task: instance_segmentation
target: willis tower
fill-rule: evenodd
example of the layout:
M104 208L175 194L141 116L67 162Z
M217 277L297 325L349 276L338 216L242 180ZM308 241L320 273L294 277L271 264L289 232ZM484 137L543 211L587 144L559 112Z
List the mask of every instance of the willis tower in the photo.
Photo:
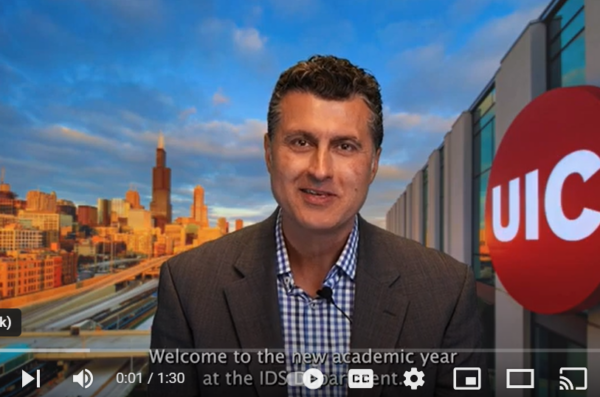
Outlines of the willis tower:
M152 184L152 200L150 204L150 209L155 227L159 227L163 233L166 225L171 222L172 218L171 191L171 169L166 166L166 152L164 148L164 136L160 131L156 153L156 165L153 169Z

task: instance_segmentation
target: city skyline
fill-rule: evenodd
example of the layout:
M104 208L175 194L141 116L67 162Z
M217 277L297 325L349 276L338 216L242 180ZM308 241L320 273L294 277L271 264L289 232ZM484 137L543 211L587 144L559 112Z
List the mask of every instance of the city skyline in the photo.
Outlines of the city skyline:
M77 204L96 205L96 199L121 197L132 183L136 185L143 205L149 210L153 187L148 168L161 130L169 150L169 167L173 170L172 191L173 218L189 216L195 185L203 185L212 225L220 217L244 219L247 225L266 218L275 208L263 156L262 136L266 129L265 117L270 93L280 71L315 53L334 53L372 71L381 82L385 108L385 136L380 170L361 214L382 227L386 211L431 150L439 145L464 105L492 78L502 56L528 22L537 16L547 0L476 1L458 0L441 5L434 1L409 1L374 9L362 1L348 6L342 16L335 7L319 0L301 6L296 2L242 3L224 10L216 4L183 1L168 7L165 1L154 0L139 8L140 3L111 1L79 7L76 2L41 2L33 9L24 2L6 6L0 18L0 27L11 32L11 38L0 42L0 77L7 87L0 95L0 125L4 145L0 148L0 166L6 167L6 180L22 199L28 190L55 191L59 198L68 198ZM101 27L107 24L113 27L111 33ZM88 42L96 43L90 52Z
M9 181L5 181L5 168L0 166L0 191L13 195L15 201L25 201L28 212L43 212L56 213L57 209L61 202L72 204L78 209L81 207L86 209L91 208L95 210L99 226L109 226L111 214L116 213L118 217L122 217L124 208L115 211L114 205L117 200L122 206L127 203L127 211L137 209L148 210L157 226L164 232L164 226L177 221L171 217L171 207L168 211L169 216L161 222L157 220L152 210L152 195L147 207L143 205L134 184L130 184L128 190L121 197L98 197L95 204L79 203L73 201L67 197L59 197L54 190L46 191L39 189L29 189L25 195L21 195L14 191ZM165 189L164 168L168 171L168 178L170 186L171 169L166 166L166 151L164 137L160 131L156 152L156 164L152 169L151 178L156 186L156 191L167 190L166 199L166 205L170 206L170 187ZM204 188L200 185L196 185L192 192L192 204L189 210L189 216L183 215L177 218L188 218L196 222L204 228L211 228L210 211L204 200ZM245 222L239 217L214 217L214 225L218 223L225 219L228 227L230 222L226 219L231 219L234 230L239 230ZM164 218L160 209L157 209L158 218ZM108 217L108 221L102 221Z

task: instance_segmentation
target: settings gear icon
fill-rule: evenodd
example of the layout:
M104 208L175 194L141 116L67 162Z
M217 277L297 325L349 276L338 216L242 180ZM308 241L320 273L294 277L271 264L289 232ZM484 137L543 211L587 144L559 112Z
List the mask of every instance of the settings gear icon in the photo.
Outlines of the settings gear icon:
M409 386L412 390L416 390L419 386L423 386L425 382L424 383L424 378L425 374L421 371L417 370L417 368L413 367L412 367L410 371L405 371L404 376L405 380L404 385ZM412 378L415 377L416 375L417 380L413 381Z

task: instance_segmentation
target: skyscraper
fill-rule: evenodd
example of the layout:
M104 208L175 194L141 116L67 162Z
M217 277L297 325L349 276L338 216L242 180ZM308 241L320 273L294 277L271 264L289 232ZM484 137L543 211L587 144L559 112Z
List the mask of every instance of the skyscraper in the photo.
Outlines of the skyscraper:
M4 182L4 176L5 170L3 167L0 172L0 214L15 215L18 213L15 207L15 203L17 195L13 192L12 192L9 184Z
M99 198L97 201L97 221L98 226L109 226L111 222L111 215L112 211L111 204L111 200Z
M202 227L205 227L202 223L204 217L203 213L204 209L204 189L199 185L197 185L194 190L193 197L193 203L191 206L191 212L190 217L195 221Z
M166 166L166 152L164 148L164 136L160 131L156 153L156 165L153 169L152 186L152 200L150 204L150 211L155 222L155 226L160 228L164 233L164 226L171 222L172 217L171 192L171 169Z
M228 233L227 226L227 222L226 218L222 217L219 217L217 220L217 226L220 230L222 234L226 234Z
M235 229L236 231L242 229L243 227L243 220L241 219L236 219L235 222Z
M203 205L202 220L202 227L205 228L209 228L210 226L209 220L208 217L208 209L207 205Z
M39 191L29 191L27 194L27 211L36 212L44 212L55 213L57 209L57 198L55 192L47 193L42 192L38 190Z
M143 209L143 207L140 202L140 196L138 191L134 190L133 186L131 186L129 190L126 192L125 199L130 205L131 210L132 209Z

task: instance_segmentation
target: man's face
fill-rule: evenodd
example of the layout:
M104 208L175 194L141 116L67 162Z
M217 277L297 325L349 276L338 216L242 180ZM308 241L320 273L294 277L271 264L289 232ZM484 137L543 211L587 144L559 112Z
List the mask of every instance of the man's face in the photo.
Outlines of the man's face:
M271 142L265 134L265 158L270 175L273 194L286 215L295 223L304 228L316 230L331 230L349 223L365 202L369 187L377 172L380 149L375 151L369 127L370 111L363 99L359 97L344 101L325 100L311 94L291 92L285 95L280 104L280 120Z

